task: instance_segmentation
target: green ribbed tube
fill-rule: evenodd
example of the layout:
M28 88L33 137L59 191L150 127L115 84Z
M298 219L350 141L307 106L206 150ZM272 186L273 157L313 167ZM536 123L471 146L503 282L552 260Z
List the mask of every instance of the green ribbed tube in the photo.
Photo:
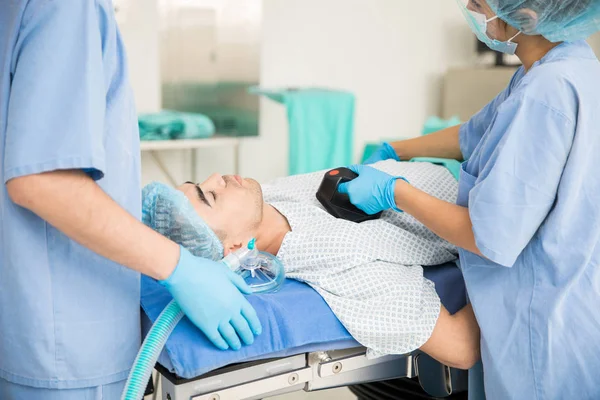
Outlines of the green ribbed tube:
M176 326L183 317L184 313L174 299L165 308L161 313L146 337L132 367L125 387L120 400L142 400L151 375L160 354L170 335Z
M120 400L142 400L152 372L160 354L172 332L180 321L185 315L178 304L173 299L165 308L154 323L142 344L142 346L135 360ZM242 265L242 261L248 257L255 257L258 251L255 247L255 239L251 240L247 248L243 247L236 251L231 253L221 261L233 271L237 270Z

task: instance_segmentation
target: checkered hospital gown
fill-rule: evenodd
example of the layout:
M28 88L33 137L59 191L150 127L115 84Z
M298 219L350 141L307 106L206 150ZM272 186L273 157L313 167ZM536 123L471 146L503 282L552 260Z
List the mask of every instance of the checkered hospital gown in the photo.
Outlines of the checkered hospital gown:
M424 278L422 266L436 265L455 260L457 256L456 248L438 237L408 214L385 211L381 219L358 224L334 218L325 211L315 196L324 174L319 172L279 179L263 186L265 201L275 207L288 219L292 231L286 235L278 255L285 266L287 277L305 282L315 289L326 301L338 318L357 341L369 349L370 356L389 354L405 354L420 348L431 336L440 311L440 301L432 282ZM455 203L458 190L457 182L445 168L427 163L400 163L393 161L384 161L373 166L395 176L404 176L416 187L438 198Z

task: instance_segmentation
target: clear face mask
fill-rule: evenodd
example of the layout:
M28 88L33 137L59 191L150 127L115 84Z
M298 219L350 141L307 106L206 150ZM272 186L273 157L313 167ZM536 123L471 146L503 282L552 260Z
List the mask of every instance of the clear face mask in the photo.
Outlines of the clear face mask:
M511 55L515 55L518 44L512 41L523 32L520 31L507 41L502 41L492 38L488 35L488 24L500 17L496 16L488 19L485 14L473 11L468 9L469 0L456 0L467 21L468 24L479 40L488 46L492 50Z
M243 277L246 282L250 287L253 293L259 294L264 293L272 293L278 291L285 279L285 273L284 266L278 258L270 254L263 252L259 252L256 248L254 238L247 247L243 247L236 251L231 253L222 260L224 264L237 274Z

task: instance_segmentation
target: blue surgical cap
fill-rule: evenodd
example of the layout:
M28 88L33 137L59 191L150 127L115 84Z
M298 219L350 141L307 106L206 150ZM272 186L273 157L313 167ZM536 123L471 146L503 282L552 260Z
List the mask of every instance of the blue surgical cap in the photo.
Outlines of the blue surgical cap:
M588 38L594 33L600 30L600 0L486 0L499 18L528 35L541 35L552 42L574 41Z
M143 223L185 248L196 256L219 261L223 256L223 246L218 237L197 213L187 197L181 192L161 183L151 183L144 188L142 194L142 207Z

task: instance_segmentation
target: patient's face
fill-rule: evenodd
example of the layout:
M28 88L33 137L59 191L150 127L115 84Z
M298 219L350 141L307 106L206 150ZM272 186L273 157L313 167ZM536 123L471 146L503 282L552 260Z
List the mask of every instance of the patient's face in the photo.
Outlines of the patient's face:
M255 236L263 216L263 200L261 187L254 179L243 179L238 176L222 176L218 174L213 174L203 183L196 185L189 182L177 188L185 194L200 216L222 240L226 254L240 245L244 245Z

